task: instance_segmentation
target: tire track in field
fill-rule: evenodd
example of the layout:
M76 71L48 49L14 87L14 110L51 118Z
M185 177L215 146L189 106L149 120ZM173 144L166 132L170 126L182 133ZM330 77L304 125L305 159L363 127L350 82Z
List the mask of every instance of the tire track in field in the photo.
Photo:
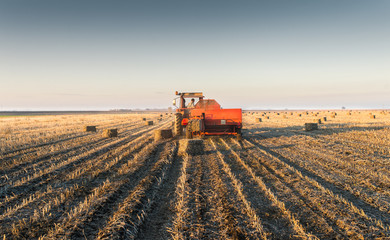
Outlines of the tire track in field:
M168 154L171 146L165 142L164 142L156 145L156 146L151 155L147 158L147 162L142 165L130 176L126 177L127 179L118 187L114 190L106 200L90 211L87 218L81 222L72 226L73 231L69 234L69 238L73 239L78 238L82 238L86 232L87 233L86 238L94 239L97 236L99 229L105 226L108 220L118 208L125 198L129 196L134 189L141 181L149 176L149 178L156 177L157 173L153 171L153 166L157 165L157 164L161 158Z
M236 205L235 201L230 197L228 185L222 178L221 171L223 171L218 163L217 157L211 147L208 151L209 157L206 157L206 165L209 166L211 182L209 183L212 187L209 194L209 199L208 203L211 207L211 215L212 223L218 226L218 231L214 232L213 238L218 239L243 239L250 238L251 234L246 231L245 227L240 220L240 213L238 209L233 206Z
M383 171L377 172L384 167L378 166L375 162L375 167L369 168L371 166L362 166L350 160L343 159L343 155L338 154L333 152L333 159L331 153L319 147L308 145L296 145L291 148L281 149L277 151L293 155L289 157L294 159L294 156L301 156L309 161L297 161L303 163L304 167L308 171L312 172L345 191L349 192L369 205L381 211L385 214L390 214L388 203L389 201L390 192L388 191L389 181L386 174ZM354 152L351 148L350 152Z
M227 184L231 184L231 189L235 196L230 195L228 200L235 199L239 203L240 207L234 206L240 209L235 210L240 214L237 216L243 217L238 222L242 224L246 223L246 226L242 228L246 233L247 237L254 237L257 239L267 239L267 235L272 232L275 232L270 228L264 229L265 225L260 218L258 212L253 206L253 204L257 204L259 202L253 200L245 191L248 186L244 186L242 182L238 179L236 174L233 173L231 166L226 160L226 156L218 150L217 143L212 139L210 139L210 142L213 152L214 150L217 156L216 158L221 170L222 170L221 175L223 182ZM270 224L270 221L266 222ZM274 221L273 224L277 224ZM261 198L266 201L268 200ZM258 205L255 206L259 207Z
M390 213L390 209L389 205L390 199L390 194L389 190L390 184L389 178L384 177L388 175L380 170L384 168L382 166L374 167L365 165L361 166L355 162L348 159L343 159L343 157L336 153L331 154L325 150L319 149L315 147L301 146L294 146L296 152L306 156L315 156L312 160L311 165L315 166L317 173L321 170L321 175L331 180L333 184L337 185L338 179L341 179L344 184L339 186L352 193L357 197L361 198L369 204L380 209L384 212ZM307 167L313 169L313 167L309 166Z
M129 155L123 157L120 162L116 163L116 165L121 164L121 166L117 166L117 168L112 168L106 169L93 176L85 176L89 179L87 183L81 178L76 181L71 181L67 182L67 185L72 185L66 188L64 196L61 189L56 189L52 196L45 196L39 199L39 204L45 204L41 207L37 206L32 207L36 209L50 209L39 213L43 216L34 217L31 221L31 217L28 224L20 224L18 231L23 233L27 236L32 237L31 233L34 234L38 237L59 223L57 222L67 216L66 213L73 211L75 206L85 204L85 200L89 204L88 202L90 198L94 198L96 193L99 193L101 188L111 190L105 186L107 182L110 187L119 185L117 184L113 184L109 181L117 176L123 175L123 172L133 171L138 152L141 151L149 156L150 152L154 149L153 143L150 143L142 149L143 144L133 149L132 152L136 154L134 158ZM54 204L52 200L53 198L57 200ZM44 222L44 228L42 228L42 222ZM59 201L57 199L59 194L60 196ZM35 228L35 231L30 230Z
M226 196L228 191L225 186L220 177L220 172L218 167L210 161L209 150L205 154L199 155L192 155L184 154L184 163L185 169L182 169L182 174L176 186L176 195L171 207L176 209L176 215L172 217L172 222L169 226L168 231L173 239L239 239L245 236L245 230L241 230L237 225L236 216L238 212L232 209L233 204ZM218 188L212 183L219 183ZM139 239L144 239L142 234ZM220 217L226 217L225 221ZM149 239L156 239L149 236Z
M159 125L157 125L145 129L141 128L131 129L132 133L121 136L117 139L113 140L112 139L102 138L98 140L95 144L99 143L99 146L91 145L91 150L87 152L86 160L97 155L107 152L114 148L116 148L140 136L146 132L149 132L154 129L159 127ZM68 166L72 166L80 162L84 154L80 155L78 151L71 156L74 156L77 158L64 166L62 159L72 157L70 156L64 156L63 158L59 158L56 162L60 162L59 164L55 164L55 162L50 162L50 168L53 168L53 164L61 166L63 168L67 168ZM53 170L40 169L40 172L43 172L43 174L39 175L39 178L44 179L44 175L49 175ZM27 175L26 179L34 179L36 174ZM18 182L24 182L21 180L19 180L14 183L8 183L11 185L22 185ZM23 176L17 176L21 179L23 179ZM75 148L80 149L79 146ZM60 170L62 169L57 169Z
M176 184L175 195L175 202L173 206L175 213L171 225L168 229L171 235L171 238L175 240L184 239L183 233L186 228L186 219L189 215L189 210L187 206L189 197L189 192L188 181L189 179L188 172L190 165L189 158L188 154L183 156L182 166L180 170L180 175Z
M134 239L144 240L167 239L169 238L169 233L167 230L171 223L174 214L171 209L173 208L172 204L173 204L172 200L175 189L176 183L180 175L180 171L182 167L182 163L183 159L177 155L177 148L178 143L176 143L172 158L173 158L172 163L163 182L161 186L157 191L156 198L151 205L151 208L149 213L143 224L139 228L138 234Z
M143 131L141 131L127 139L118 140L113 143L109 144L102 149L96 149L85 153L85 158L83 158L83 155L79 156L77 162L73 162L62 167L62 169L72 167L76 167L75 163L83 163L84 165L89 162L94 161L95 157L100 156L103 161L103 157L111 151L116 147L126 146L125 143L128 140L134 140L129 143L131 143L138 138L139 138L145 134L144 132L147 131L149 135L152 130L156 128L163 127L168 123L160 126L156 126ZM57 171L45 175L46 178L37 178L33 181L31 181L26 184L19 187L22 191L21 194L17 195L17 198L12 199L12 205L16 204L18 200L24 197L32 192L36 192L40 190L45 187L47 183L51 183L51 178L57 181L62 177L58 174L61 174L65 176L72 173L71 171L55 170ZM5 210L4 205L0 205L0 209ZM11 202L8 202L7 205L11 204Z
M69 140L75 139L91 135L91 134L88 133L86 134L82 132L71 132L71 133L58 136L49 136L51 137L55 137L60 140L53 141L49 141L44 143L22 147L20 148L2 152L0 156L0 160L3 159L9 159L17 157L21 155L29 154L37 151L37 148L53 145L60 143L65 142ZM101 126L101 127L108 128L118 127L122 126L131 127L140 124L140 121L133 124L129 125L125 123L119 124L111 124ZM65 136L66 137L70 135L76 135L71 137L61 139L61 137ZM22 152L31 149L35 149L29 152ZM7 156L13 154L13 153L17 153L17 155Z
M311 233L321 239L337 239L344 235L347 237L345 234L345 230L334 224L334 221L328 213L320 204L315 196L318 196L318 192L320 191L308 186L305 179L298 174L285 167L281 166L268 157L259 152L244 141L240 144L232 140L233 145L238 147L230 147L234 148L236 152L257 176L261 177L268 188L285 204L286 208L290 210L301 224Z
M61 139L55 141L51 141L32 146L29 146L21 148L6 152L1 153L0 160L10 160L10 159L19 157L24 155L33 153L39 150L38 148L42 148L42 147L54 145L60 143L66 142L70 140L75 140L77 139L92 135L89 133L85 133L80 135L80 133L75 133L73 134L64 134L64 136L75 135L70 137ZM31 150L29 149L34 149L30 151L29 152L25 150ZM16 154L14 155L11 154Z
M46 222L45 227L53 225L61 215L57 215L56 211L62 212L63 211L67 212L71 211L71 207L81 201L84 196L94 191L89 187L100 186L106 179L110 179L114 178L117 174L130 166L131 162L128 157L124 157L121 161L123 166L123 161L129 160L127 166L126 164L124 168L119 166L119 162L115 164L109 169L105 170L97 175L93 179L89 180L91 184L87 185L83 182L83 178L78 181L83 187L84 188L76 190L76 195L72 197L70 202L67 201L65 206L59 205L52 210L50 214L49 218L45 217L45 220L41 219L42 220L36 219L42 222ZM28 232L32 228L37 229L36 223L37 224L41 222L38 222L22 227L21 232ZM44 234L38 225L37 233ZM71 181L66 183L69 184L75 181ZM137 151L136 149L133 149L132 152ZM54 211L55 214L51 214ZM116 171L114 166L116 166ZM77 183L72 183L76 184L77 187ZM62 210L60 209L65 208Z
M171 173L174 166L172 165L176 158L177 150L177 142L169 142L167 150L160 157L156 163L150 171L150 173L140 180L136 187L131 190L124 200L120 203L115 211L99 230L97 237L97 239L134 239L139 232L141 227L146 224L151 214L153 217L153 208L154 204L160 204L155 201L160 199L159 193L167 186L167 177L170 177L169 173Z
M87 148L98 147L110 141L110 139L102 138L100 134L88 134L87 137L81 145L80 142L76 142L73 144L78 146L66 146L66 149L57 151L53 153L48 153L43 156L37 157L27 161L23 161L22 163L11 168L11 169L0 171L0 173L10 175L17 175L20 179L20 172L21 168L25 168L22 170L27 173L29 169L34 168L40 169L41 168L38 164L46 160L60 156L67 153L74 152L73 155L67 156L68 158L77 155L78 153L77 151ZM124 129L131 128L120 133L125 136L131 131L139 129L138 126L132 127L134 126L129 126ZM96 139L96 140L91 142L90 141ZM61 157L62 160L65 156ZM36 149L38 150L32 152L38 151L40 149ZM26 169L25 166L29 166ZM4 160L7 161L8 158ZM143 128L141 125L141 129ZM10 176L6 177L9 178ZM9 159L10 160L13 158Z
M125 148L120 149L110 156L102 155L92 164L88 167L82 167L83 172L79 172L77 169L69 173L64 173L60 184L51 181L47 181L48 185L46 185L45 191L39 190L35 193L31 194L22 201L22 203L18 204L21 200L21 194L15 198L9 199L6 203L13 206L12 211L8 210L0 217L0 220L7 216L8 220L12 215L9 213L17 214L23 208L27 208L32 204L39 202L36 204L47 202L52 203L51 199L55 198L56 199L59 194L61 200L56 202L56 207L64 201L63 195L64 191L68 197L77 194L81 195L86 194L89 190L85 188L85 179L88 179L98 185L102 183L106 179L116 172L112 170L120 171L122 165L126 165L126 161L129 163L133 156L135 155L145 147L146 148L152 144L151 137L138 142L139 137L129 143L131 148L129 151ZM47 209L49 205L51 210L53 208L52 204L44 204L44 206L31 206L34 208L40 208ZM74 172L77 172L78 179L73 177ZM65 177L71 175L70 180ZM83 189L80 189L79 186L83 186ZM77 192L82 190L80 194ZM107 161L111 158L111 161ZM61 179L61 176L57 177ZM104 166L100 165L104 164ZM14 211L18 210L18 212Z
M341 196L343 198L347 200L360 209L363 209L364 211L370 218L378 220L384 223L388 226L390 223L390 218L389 214L384 213L378 209L368 204L361 199L356 197L351 193L342 189L337 186L314 173L300 166L291 160L274 151L269 148L264 146L259 143L254 139L247 139L250 143L259 148L264 154L277 159L298 170L302 175L312 179L317 182L322 186L330 191L335 195Z
M220 159L226 163L234 174L243 185L243 192L251 204L258 216L261 217L262 224L270 235L266 237L280 239L316 239L309 234L304 229L289 210L286 209L284 203L279 201L277 198L264 183L262 179L256 176L252 170L226 143L221 137L220 139L214 143L216 149L220 154Z

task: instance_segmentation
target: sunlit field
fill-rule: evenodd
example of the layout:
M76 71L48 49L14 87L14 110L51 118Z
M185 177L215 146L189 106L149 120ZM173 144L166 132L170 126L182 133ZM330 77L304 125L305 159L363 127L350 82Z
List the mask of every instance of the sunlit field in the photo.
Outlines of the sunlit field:
M390 111L345 111L252 111L243 113L243 138L241 142L234 137L207 137L203 139L203 150L194 154L179 152L182 137L154 141L155 130L172 128L173 115L166 113L141 113L0 117L0 236L5 239L317 239L385 239L390 237ZM107 138L102 134L105 129L118 129L118 137ZM304 123L318 123L318 130L305 131ZM96 126L97 132L85 132L85 126ZM145 123L153 120L152 126Z

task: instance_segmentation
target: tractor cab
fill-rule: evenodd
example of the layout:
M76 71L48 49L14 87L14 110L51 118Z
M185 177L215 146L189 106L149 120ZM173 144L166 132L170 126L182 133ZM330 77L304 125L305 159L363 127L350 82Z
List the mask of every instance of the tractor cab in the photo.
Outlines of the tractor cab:
M176 90L176 94L178 97L173 100L173 105L176 106L178 104L178 108L176 110L177 113L181 113L183 118L184 119L188 119L190 115L191 109L193 109L193 108L189 108L187 107L191 100L191 99L195 99L195 104L194 109L202 99L203 100L204 97L202 92L192 92L180 93L177 91ZM177 99L179 102L180 103L177 103Z

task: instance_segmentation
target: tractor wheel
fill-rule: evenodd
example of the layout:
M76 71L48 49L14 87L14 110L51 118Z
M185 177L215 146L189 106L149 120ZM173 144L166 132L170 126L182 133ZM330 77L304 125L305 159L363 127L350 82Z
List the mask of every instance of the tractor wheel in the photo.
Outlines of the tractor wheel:
M174 127L174 135L177 136L181 136L182 134L182 128L183 130L182 124L182 120L183 118L181 113L177 113L175 114Z
M185 134L186 132L186 138L188 139L192 139L192 134L191 121L190 121L187 126L186 129Z

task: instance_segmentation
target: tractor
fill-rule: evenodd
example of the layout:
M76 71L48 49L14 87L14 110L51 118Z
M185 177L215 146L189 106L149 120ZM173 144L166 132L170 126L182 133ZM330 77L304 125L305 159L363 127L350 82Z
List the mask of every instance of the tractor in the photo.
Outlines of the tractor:
M173 105L178 108L176 110L174 124L174 134L178 136L182 135L184 130L186 138L192 138L196 136L201 137L208 135L235 135L241 141L242 117L242 109L238 108L232 109L222 109L216 100L212 99L205 99L202 92L184 92L180 93L176 91L176 97L173 101ZM197 103L190 107L186 104L186 100L193 101L196 99ZM177 107L177 100L179 100L179 106Z

